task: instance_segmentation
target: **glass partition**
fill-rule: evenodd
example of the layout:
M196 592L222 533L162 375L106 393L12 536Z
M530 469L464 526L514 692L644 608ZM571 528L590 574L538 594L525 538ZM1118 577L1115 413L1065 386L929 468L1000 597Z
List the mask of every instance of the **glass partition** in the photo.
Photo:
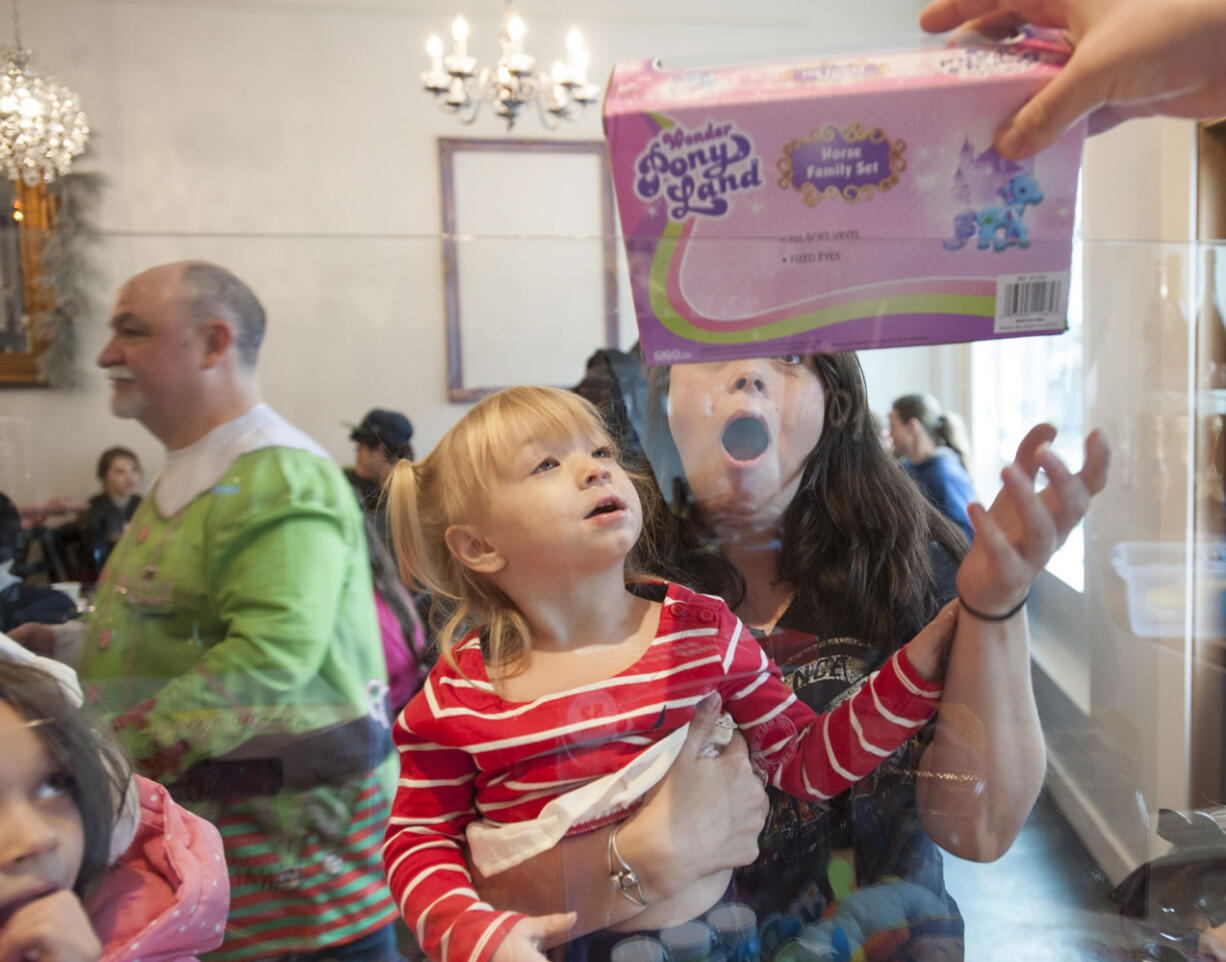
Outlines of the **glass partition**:
M868 407L887 423L894 399L919 388L960 406L974 442L965 458L978 497L990 504L1019 441L1032 424L1045 419L1060 429L1053 447L1073 470L1081 468L1087 431L1101 428L1112 445L1108 482L1032 588L1026 612L1030 673L1047 758L1042 794L1016 840L988 865L943 854L930 842L915 791L916 779L966 777L957 770L928 772L921 767L925 741L913 742L836 802L797 802L772 787L772 812L760 844L770 873L797 887L773 912L761 870L742 869L732 901L756 909L761 957L810 958L845 936L879 953L887 931L893 951L930 942L969 958L989 958L1000 937L1074 958L1192 957L1196 931L1220 921L1211 872L1222 778L1223 510L1223 328L1216 294L1220 245L1080 240L1068 331L1064 335L860 352ZM471 405L447 404L446 329L437 278L441 237L181 238L104 236L98 246L110 277L131 275L169 249L242 268L270 313L260 360L262 395L276 410L306 425L340 464L355 464L350 430L372 406L406 407L418 460ZM47 427L104 445L125 440L142 456L147 480L156 477L163 455L128 422L112 421L98 375L86 395L49 398L35 419L24 415L20 395L4 394L6 483L27 503L60 491L59 463L47 450ZM809 613L761 635L797 690L824 708L836 708L881 655L854 646L855 612ZM540 379L565 388L585 382L621 421L614 435L635 445L650 439L655 372L577 365L571 357ZM671 427L682 458L702 458L701 445L729 457L718 382L686 395L693 416ZM538 869L540 892L554 890L561 910L610 872L604 850ZM446 237L475 265L511 252L527 278L539 269L538 237ZM510 384L518 368L515 305L506 300L506 329L483 362ZM544 246L567 244L570 260L603 263L604 236L546 237ZM787 430L812 440L814 411L808 422L765 419L768 444L788 445ZM428 591L416 583L404 621L430 636ZM882 930L837 908L853 893L887 915ZM970 759L1009 756L1011 739L998 735L969 745ZM419 411L404 404L406 379L428 383L437 403ZM741 557L714 525L703 530L704 550L728 559ZM635 324L625 295L619 345L594 341L589 348L631 349ZM744 362L767 383L790 375L777 359ZM574 292L569 301L588 305L591 330L600 331L605 299ZM221 807L187 793L183 800L233 832ZM941 895L940 912L908 888L889 888L900 876ZM279 876L233 889L241 896L300 883ZM970 716L980 709L946 696L941 717ZM579 315L532 319L534 330L579 323ZM772 628L759 610L740 609L750 626ZM87 621L95 589L108 606L106 582L84 591ZM85 340L92 352L105 338L100 319ZM602 938L584 950L611 952L619 939ZM701 510L690 478L691 500L664 509ZM416 952L413 936L399 929L401 951ZM423 668L439 654L412 647ZM43 580L78 581L66 567ZM382 542L383 577L396 567ZM533 339L533 364L551 363ZM382 821L370 814L369 839L382 832ZM414 658L398 665L421 682ZM1144 865L1154 867L1147 887L1137 885ZM614 701L585 709L612 716ZM290 277L278 270L285 262L303 266ZM987 784L971 777L966 798Z
M0 631L0 810L0 890L0 946L44 899L64 897L52 931L93 933L108 951L227 960L537 959L631 962L1226 959L1223 640L1226 636L1226 275L1218 128L1166 120L1137 122L1086 141L1067 286L1041 292L1068 304L1064 333L921 345L925 314L869 313L863 350L643 366L634 306L661 286L620 231L595 108L558 133L459 123L434 109L402 47L437 14L376 5L52 3L26 15L98 121L99 203L74 238L76 386L0 389ZM820 5L611 10L583 35L598 59L750 57L745 51L882 45L886 28L906 46L919 3L852 11L834 33ZM918 236L904 224L832 239L816 205L814 236L790 241L779 271L830 273L829 243L853 243L903 274L950 237ZM782 242L771 226L698 240L749 300L780 281L746 270ZM62 864L28 841L54 820ZM1033 426L1021 458L1043 496L1008 469ZM940 413L961 416L966 436L936 431ZM502 22L477 15L476 38ZM22 379L35 376L22 335Z

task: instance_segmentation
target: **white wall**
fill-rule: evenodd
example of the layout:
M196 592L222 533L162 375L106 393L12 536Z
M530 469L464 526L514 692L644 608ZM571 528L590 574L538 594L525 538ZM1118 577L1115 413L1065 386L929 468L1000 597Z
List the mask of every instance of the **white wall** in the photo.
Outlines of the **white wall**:
M23 36L41 64L79 92L95 133L85 168L99 171L108 179L99 214L97 309L80 331L85 383L77 392L0 390L0 427L14 452L0 468L0 480L21 501L92 491L92 461L109 443L129 443L154 468L161 459L157 447L137 425L116 421L106 410L104 382L90 366L101 344L109 298L122 279L149 265L187 256L212 259L232 267L258 291L271 320L261 363L266 398L344 461L352 455L341 421L353 421L375 404L400 408L413 418L419 450L427 450L461 410L447 402L435 139L440 136L501 136L503 128L490 116L468 129L437 111L419 87L427 33L443 32L461 5L472 22L474 54L488 58L493 52L499 3L452 5L394 0L324 4L313 0L137 2L130 0L42 0L21 5ZM562 50L571 17L578 17L593 54L593 74L603 77L616 59L658 55L667 58L760 58L791 53L916 44L918 0L880 0L835 6L812 0L769 0L757 4L602 0L579 6L556 0L523 3L530 49L546 60ZM912 356L866 360L878 407L902 389L931 388L931 365ZM599 138L599 111L552 136ZM542 136L534 117L515 129L516 136ZM541 267L540 282L566 284Z

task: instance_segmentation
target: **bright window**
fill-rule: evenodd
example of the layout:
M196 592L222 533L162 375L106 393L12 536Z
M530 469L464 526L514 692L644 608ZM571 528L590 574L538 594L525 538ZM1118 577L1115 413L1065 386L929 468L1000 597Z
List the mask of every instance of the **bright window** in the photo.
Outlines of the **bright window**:
M1059 430L1053 447L1073 470L1078 470L1083 458L1083 349L1082 252L1080 240L1081 208L1080 199L1075 213L1074 242L1069 288L1068 331L1062 335L1030 337L973 343L971 351L972 371L972 472L977 489L986 499L1001 486L1000 471L1013 460L1018 443L1030 427L1043 420L1051 423ZM1084 590L1084 536L1079 524L1049 563L1047 570L1078 592Z

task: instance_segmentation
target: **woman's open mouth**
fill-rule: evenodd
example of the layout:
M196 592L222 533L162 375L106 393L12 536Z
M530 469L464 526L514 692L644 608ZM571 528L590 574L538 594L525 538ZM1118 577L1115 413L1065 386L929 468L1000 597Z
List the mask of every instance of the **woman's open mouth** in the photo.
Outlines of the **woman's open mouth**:
M765 452L769 444L769 435L764 425L758 419L748 416L734 418L725 428L720 439L726 452L733 460L744 462L755 460Z

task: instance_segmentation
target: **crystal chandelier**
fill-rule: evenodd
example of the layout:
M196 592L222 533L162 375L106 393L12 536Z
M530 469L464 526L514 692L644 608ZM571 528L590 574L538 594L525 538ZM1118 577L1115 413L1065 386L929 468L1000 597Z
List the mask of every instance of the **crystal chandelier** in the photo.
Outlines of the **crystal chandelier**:
M452 24L453 51L444 56L442 39L432 34L427 43L427 51L431 59L430 69L422 74L423 85L441 109L454 114L467 125L475 120L484 102L488 102L496 114L505 119L509 131L523 107L530 104L537 108L542 124L549 129L555 128L559 118L572 119L579 110L596 100L600 90L587 79L590 57L577 28L572 28L567 38L567 60L555 62L550 73L536 70L535 58L524 52L525 23L507 0L499 32L501 55L496 62L477 71L476 60L467 53L469 26L463 16L458 16Z
M68 173L73 158L83 151L89 134L86 118L74 93L51 77L40 76L31 65L32 52L22 47L16 0L12 1L14 47L3 51L4 62L0 69L0 161L8 178L32 186L53 181L57 177Z

